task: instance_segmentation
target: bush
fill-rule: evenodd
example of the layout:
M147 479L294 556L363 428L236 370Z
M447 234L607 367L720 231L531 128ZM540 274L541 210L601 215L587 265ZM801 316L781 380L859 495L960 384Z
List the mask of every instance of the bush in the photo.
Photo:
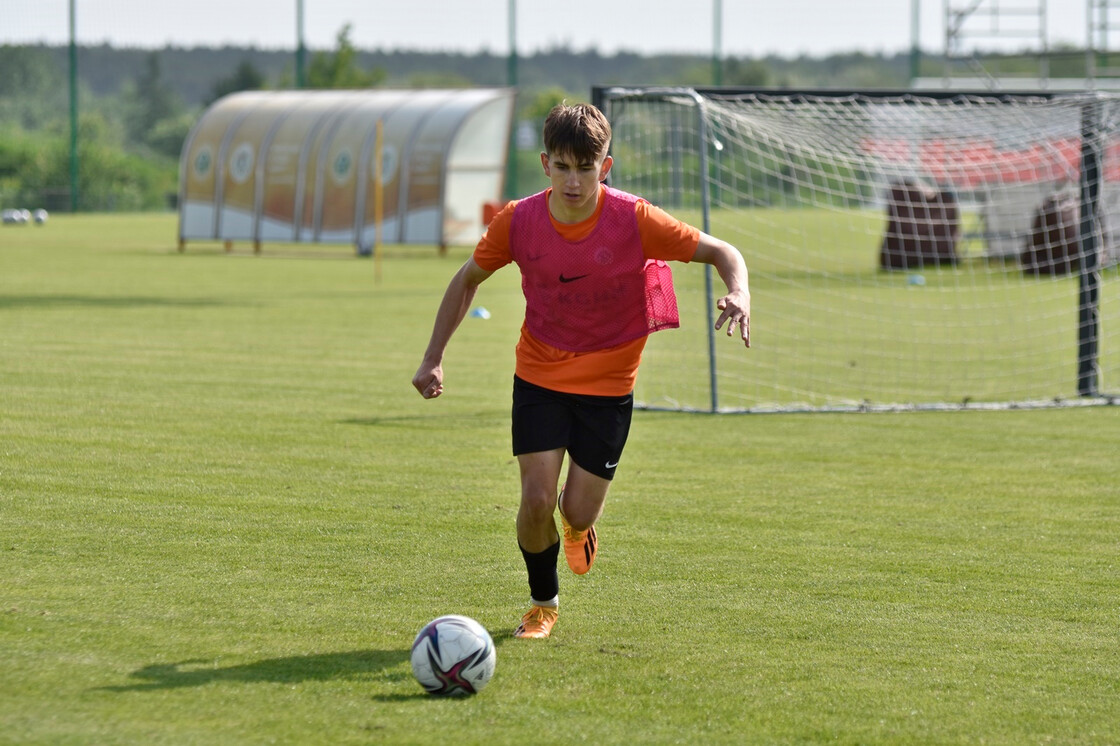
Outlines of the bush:
M82 118L78 157L78 206L80 210L109 210L126 211L167 209L167 192L177 189L177 159L158 155L147 157L128 153L112 142L109 128L95 113ZM70 145L68 133L29 132L10 126L0 132L0 205L30 208L68 209L70 189Z

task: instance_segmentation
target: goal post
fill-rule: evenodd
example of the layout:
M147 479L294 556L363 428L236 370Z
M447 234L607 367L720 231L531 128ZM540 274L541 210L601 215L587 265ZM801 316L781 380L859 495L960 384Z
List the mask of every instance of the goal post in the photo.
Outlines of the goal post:
M721 284L706 265L673 265L683 328L651 336L634 396L640 407L717 412L822 411L1079 406L1120 402L1109 390L1120 374L1120 95L1096 92L999 92L810 91L604 86L593 88L593 101L607 115L613 129L611 184L640 196L741 249L751 274L753 346L748 352L709 329Z
M1084 105L1082 116L1082 141L1079 176L1080 218L1078 229L1080 241L1080 263L1078 304L1079 312L1078 337L1078 393L1086 397L1099 395L1100 372L1099 367L1100 289L1101 278L1098 246L1104 237L1094 224L1098 220L1102 179L1101 161L1102 157L1103 125L1100 108L1094 101Z

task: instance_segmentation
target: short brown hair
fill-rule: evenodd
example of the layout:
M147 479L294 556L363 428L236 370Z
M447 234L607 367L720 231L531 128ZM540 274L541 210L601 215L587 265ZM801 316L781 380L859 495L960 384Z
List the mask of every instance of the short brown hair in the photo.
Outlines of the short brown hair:
M603 113L593 105L587 104L568 105L562 102L553 107L546 118L543 130L543 137L545 149L548 154L567 154L579 161L586 162L598 160L606 155L611 141L611 127Z

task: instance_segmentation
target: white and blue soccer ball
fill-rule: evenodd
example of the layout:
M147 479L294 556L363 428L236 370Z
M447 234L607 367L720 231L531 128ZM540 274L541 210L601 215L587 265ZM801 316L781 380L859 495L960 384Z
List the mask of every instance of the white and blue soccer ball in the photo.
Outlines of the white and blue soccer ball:
M431 694L442 696L463 696L475 694L486 686L493 675L496 661L496 651L491 637L483 626L471 618L458 615L446 615L435 619L424 626L414 640L411 651L411 664L414 676L424 689Z

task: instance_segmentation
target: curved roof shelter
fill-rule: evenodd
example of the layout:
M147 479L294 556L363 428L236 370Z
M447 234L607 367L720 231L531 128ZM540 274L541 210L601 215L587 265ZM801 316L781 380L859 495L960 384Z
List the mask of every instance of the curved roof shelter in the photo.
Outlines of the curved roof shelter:
M382 215L380 240L393 244L473 245L481 234L483 205L501 199L514 106L513 89L440 90L257 91L232 94L215 102L205 111L184 143L180 164L179 215L180 249L189 240L253 241L258 251L261 242L312 242L353 244L360 253L368 253L375 241L377 216Z

